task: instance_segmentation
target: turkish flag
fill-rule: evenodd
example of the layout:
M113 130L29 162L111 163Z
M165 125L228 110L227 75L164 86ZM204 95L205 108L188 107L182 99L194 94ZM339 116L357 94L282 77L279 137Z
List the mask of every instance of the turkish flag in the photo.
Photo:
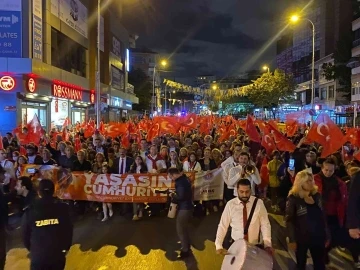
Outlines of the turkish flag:
M238 124L241 129L245 131L246 129L247 121L245 120L238 120Z
M260 135L259 134L257 130L255 124L254 126L254 121L252 117L249 115L247 116L246 129L246 133L252 141L260 143L261 141Z
M155 137L159 136L160 126L160 124L158 123L153 123L151 127L147 132L147 138L146 136L147 141L150 141Z
M255 123L259 128L262 134L268 133L269 131L268 125L262 120L257 119L256 121L255 119Z
M77 135L74 142L74 146L75 152L78 152L81 148L81 142L79 137Z
M298 129L298 125L297 121L293 120L288 120L290 121L286 121L286 131L287 137L292 137L297 134Z
M197 118L200 124L199 125L199 130L201 134L209 135L207 134L209 134L213 124L213 120L211 116L205 116Z
M345 138L345 142L349 142L354 146L360 147L360 134L358 129L356 128L352 128L347 130Z
M197 127L197 115L193 113L191 114L189 114L184 117L181 117L179 120L179 122L182 126L194 129Z
M278 150L283 151L294 152L294 151L296 148L296 146L285 136L279 131L271 126L271 128L269 125L269 127L274 138L275 143Z
M129 128L129 124L127 123L112 123L107 126L106 134L111 137L114 138L120 135L126 134L126 133Z
M66 117L66 118L63 124L63 127L67 127L67 126L71 125L71 121L70 121L69 117Z
M266 157L264 157L262 163L260 171L261 184L259 186L260 190L261 188L265 188L269 183L269 173L267 165L268 165L268 161Z
M344 144L345 140L344 136L340 129L330 118L327 114L320 114L312 125L306 137L311 141L317 142L323 146L323 150L321 156L323 158L327 157L335 152Z
M153 122L159 124L159 133L162 134L177 134L179 131L180 127L180 123L179 123L177 118L173 117L155 117Z
M40 122L37 115L35 114L33 118L27 125L28 130L28 134L26 135L25 142L27 144L31 142L36 143L34 144L38 145L40 141L40 139L45 133L45 132L41 126Z
M270 132L266 129L264 129L264 136L263 134L261 144L266 150L268 155L270 155L275 149L276 151L276 146L274 141L272 137L271 136Z
M128 147L129 149L130 143L130 134L128 130L127 130L125 134L122 134L121 139L121 146L127 149Z
M273 129L279 130L278 127L278 122L274 120L269 120L268 123Z

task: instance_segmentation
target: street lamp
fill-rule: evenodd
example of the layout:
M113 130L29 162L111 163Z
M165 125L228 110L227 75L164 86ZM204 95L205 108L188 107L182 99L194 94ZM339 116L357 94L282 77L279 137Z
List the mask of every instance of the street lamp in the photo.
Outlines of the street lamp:
M312 26L312 68L311 91L311 108L314 109L314 105L315 89L315 25L310 19L306 18L299 17L298 15L294 15L290 17L290 22L294 24L298 22L299 20L304 19L308 21Z
M264 71L270 72L270 68L266 65L264 65L263 68Z
M100 33L100 29L101 9L100 11L101 5L101 0L98 0L97 11L97 65L96 80L95 84L96 90L96 115L97 129L100 129L101 111L101 102L100 97L101 95L100 90L101 92L100 83Z
M155 104L155 77L157 64L155 63L154 67L153 76L153 92L151 106L151 110L149 111L153 112L156 111ZM165 68L167 65L167 61L165 60L161 60L160 63L161 66ZM155 111L154 109L155 107Z

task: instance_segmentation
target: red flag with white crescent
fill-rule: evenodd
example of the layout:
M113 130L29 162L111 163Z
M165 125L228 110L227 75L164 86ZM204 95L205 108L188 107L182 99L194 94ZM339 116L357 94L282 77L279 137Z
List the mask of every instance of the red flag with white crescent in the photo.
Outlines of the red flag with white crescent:
M321 156L323 159L335 152L344 144L345 140L344 136L342 132L339 127L335 124L327 114L320 114L312 125L306 137L311 141L317 142L323 146L323 150Z

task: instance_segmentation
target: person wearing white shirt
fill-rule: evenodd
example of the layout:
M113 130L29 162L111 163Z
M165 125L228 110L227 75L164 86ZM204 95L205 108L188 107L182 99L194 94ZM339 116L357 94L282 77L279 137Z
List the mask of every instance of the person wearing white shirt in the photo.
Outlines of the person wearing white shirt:
M231 236L234 241L241 239L243 239L254 245L259 244L259 233L261 233L264 243L265 250L272 254L271 233L271 226L269 220L267 211L262 200L258 200L248 229L248 233L244 236L244 229L247 223L247 219L249 216L256 197L251 196L251 182L247 179L241 179L237 184L238 196L227 203L222 214L218 228L215 242L217 254L227 254L227 250L223 249L223 243L229 227L231 225Z
M221 166L223 169L223 178L225 183L224 190L224 199L227 201L229 201L234 198L233 193L234 195L234 190L233 192L234 186L229 186L229 173L232 168L238 166L238 160L241 152L237 150L236 150L231 157L230 157L224 161L221 165Z
M237 191L236 187L235 189L236 184L240 179L244 178L248 179L251 183L251 190L252 195L255 195L255 187L261 183L261 178L257 168L254 165L250 164L249 159L250 159L249 154L245 152L241 152L240 156L239 157L239 165L230 169L228 181L228 184L229 188L233 188L234 190L234 196L236 197L238 196ZM250 175L247 174L244 170L249 163L254 169L254 173Z
M183 165L183 171L186 172L192 172L192 171L196 172L200 172L202 170L201 167L200 163L197 160L195 152L191 152L189 155L189 160L186 160Z
M158 153L158 150L156 145L152 145L150 148L150 153L147 157L146 155L146 162L147 168L149 173L157 173L163 170L166 170L167 168L166 163Z

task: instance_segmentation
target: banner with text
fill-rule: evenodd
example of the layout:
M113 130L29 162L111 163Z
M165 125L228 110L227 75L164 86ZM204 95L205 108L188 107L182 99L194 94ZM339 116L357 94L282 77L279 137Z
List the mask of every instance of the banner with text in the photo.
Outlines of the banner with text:
M164 191L168 189L175 190L175 183L164 174L98 174L83 172L70 172L69 170L54 166L26 165L23 170L22 175L28 176L33 175L33 180L36 187L41 179L50 179L54 182L56 189L56 196L65 200L82 200L115 203L116 202L132 202L139 203L143 202L156 203L165 203L167 200L167 194L157 194L155 190ZM222 169L217 169L210 172L198 173L186 173L193 185L194 196L194 200L201 200L205 201L210 200L222 199L223 195Z
M51 13L57 17L62 21L86 38L88 37L88 29L87 25L88 15L88 11L86 7L78 0L51 0Z

